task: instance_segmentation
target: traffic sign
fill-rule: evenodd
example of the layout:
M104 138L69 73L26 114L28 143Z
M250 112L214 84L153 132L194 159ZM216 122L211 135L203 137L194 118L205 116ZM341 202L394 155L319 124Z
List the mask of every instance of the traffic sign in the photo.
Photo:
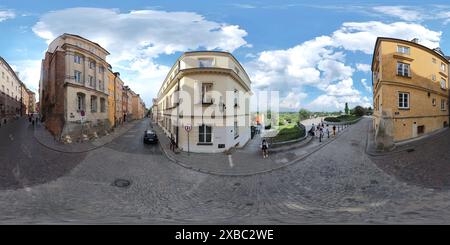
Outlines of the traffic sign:
M192 130L192 126L189 124L184 126L186 132L190 132Z

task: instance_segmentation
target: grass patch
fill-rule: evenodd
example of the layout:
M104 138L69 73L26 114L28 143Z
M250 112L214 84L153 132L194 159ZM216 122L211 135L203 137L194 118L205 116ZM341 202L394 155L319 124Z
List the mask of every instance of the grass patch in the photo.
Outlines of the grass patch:
M304 136L304 129L300 128L295 124L290 124L288 125L284 125L280 127L277 136L275 136L272 140L273 143L287 141L298 139Z

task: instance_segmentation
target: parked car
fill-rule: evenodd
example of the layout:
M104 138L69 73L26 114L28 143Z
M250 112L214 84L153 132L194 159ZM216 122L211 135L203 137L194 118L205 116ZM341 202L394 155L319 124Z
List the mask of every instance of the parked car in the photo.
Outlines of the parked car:
M143 141L145 143L158 143L158 138L155 132L151 130L147 130L144 132L144 136Z

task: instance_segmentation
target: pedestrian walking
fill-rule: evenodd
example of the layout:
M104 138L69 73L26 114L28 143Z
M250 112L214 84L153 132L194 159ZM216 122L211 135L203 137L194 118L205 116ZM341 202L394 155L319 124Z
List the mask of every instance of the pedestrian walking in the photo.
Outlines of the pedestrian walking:
M336 127L334 124L332 128L333 132L333 136L337 135L336 134Z
M263 139L261 145L262 152L263 156L263 158L267 158L268 156L268 144L266 140L267 139Z
M330 134L328 126L326 128L327 138L330 138Z
M171 134L170 141L170 149L173 151L175 151L175 142L173 134Z

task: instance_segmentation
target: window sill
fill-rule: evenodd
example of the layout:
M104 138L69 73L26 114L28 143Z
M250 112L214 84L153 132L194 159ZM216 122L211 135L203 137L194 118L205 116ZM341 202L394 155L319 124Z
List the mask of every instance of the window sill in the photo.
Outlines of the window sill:
M398 108L398 110L410 110L410 108Z
M204 142L206 143L204 143L200 142L196 144L198 145L202 145L209 146L214 144L212 143L208 143Z
M405 78L409 79L413 79L412 78L411 76L406 76L399 74L395 74L399 77Z

